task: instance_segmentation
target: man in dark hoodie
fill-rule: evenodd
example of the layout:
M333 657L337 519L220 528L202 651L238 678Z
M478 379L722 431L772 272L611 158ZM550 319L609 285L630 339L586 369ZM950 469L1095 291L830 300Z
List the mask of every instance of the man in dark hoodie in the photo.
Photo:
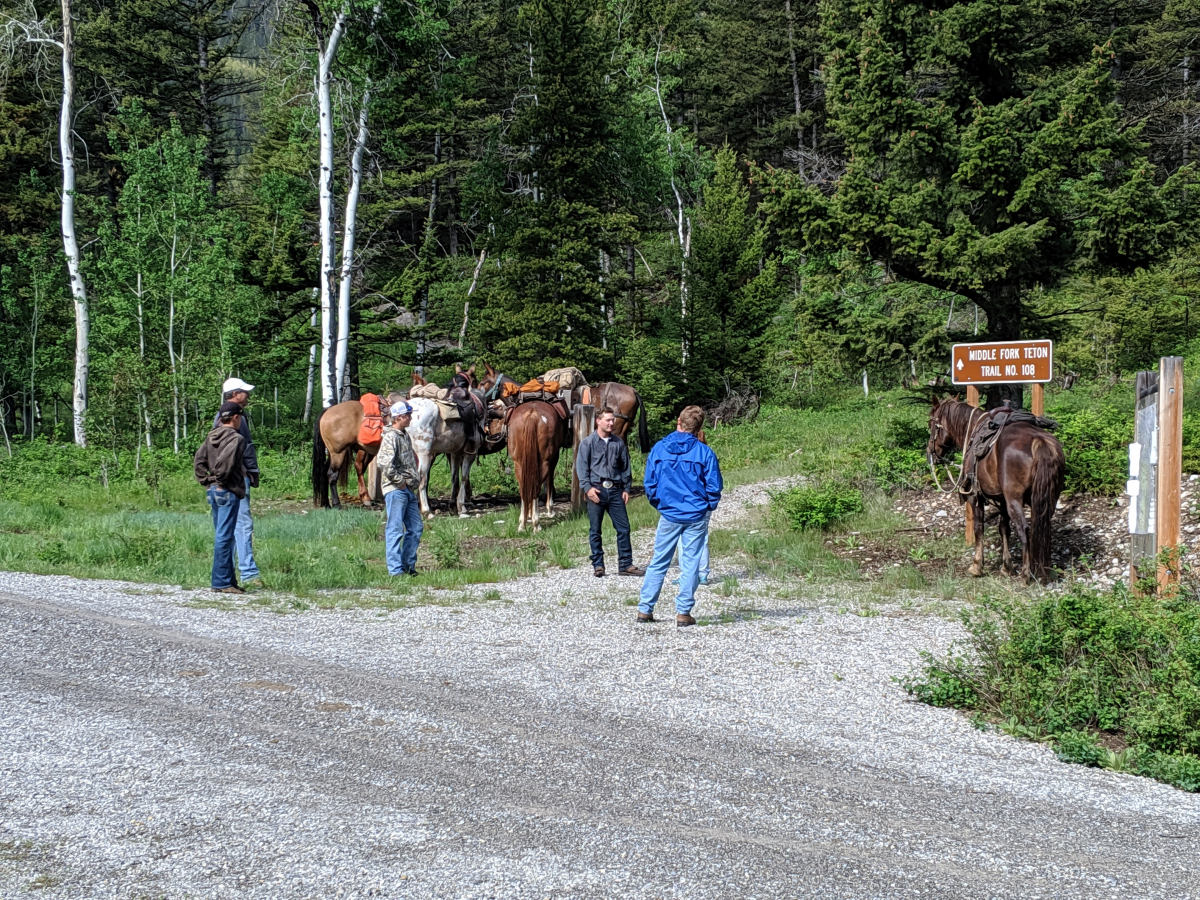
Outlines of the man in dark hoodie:
M647 499L661 513L654 544L654 556L647 568L641 591L637 622L654 622L653 611L678 543L680 550L680 571L679 593L676 599L676 623L678 627L694 625L696 621L691 615L710 513L717 508L724 487L716 454L697 437L703 425L705 412L697 406L688 406L679 414L676 430L655 445L646 461L644 483Z
M194 473L198 482L207 489L207 499L212 511L215 538L211 585L213 592L239 594L245 593L238 585L234 565L235 532L237 525L239 504L246 491L246 474L244 465L245 439L239 432L241 422L242 406L227 400L221 405L217 417L217 425L206 437L194 457Z
M245 489L239 496L237 522L235 533L235 548L242 584L265 587L253 554L253 524L250 507L250 490L259 486L260 473L256 451L250 428L250 415L246 412L254 386L235 376L225 380L222 386L222 401L238 403L242 408L238 430L245 440L243 462L245 473ZM220 424L218 416L213 423L214 428Z

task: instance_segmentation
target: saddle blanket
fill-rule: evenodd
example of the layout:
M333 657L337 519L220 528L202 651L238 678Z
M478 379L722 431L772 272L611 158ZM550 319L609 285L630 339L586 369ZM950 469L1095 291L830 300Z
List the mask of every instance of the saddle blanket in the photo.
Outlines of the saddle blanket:
M360 398L364 411L364 417L358 435L358 443L365 447L379 444L382 438L384 425L384 418L381 406L381 398L377 395L369 393L363 394Z

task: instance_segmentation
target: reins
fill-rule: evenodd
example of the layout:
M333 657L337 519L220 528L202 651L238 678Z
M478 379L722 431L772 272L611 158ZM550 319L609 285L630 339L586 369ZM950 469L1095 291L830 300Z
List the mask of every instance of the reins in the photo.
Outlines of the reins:
M976 423L986 417L986 413L976 408L971 408L966 434L962 447L962 462L960 463L957 478L952 471L952 466L949 462L943 463L951 489L942 489L939 478L936 465L931 454L929 461L936 489L941 493L947 494L952 493L969 494L970 490L964 491L962 487L964 474L973 431ZM975 413L980 413L977 420Z

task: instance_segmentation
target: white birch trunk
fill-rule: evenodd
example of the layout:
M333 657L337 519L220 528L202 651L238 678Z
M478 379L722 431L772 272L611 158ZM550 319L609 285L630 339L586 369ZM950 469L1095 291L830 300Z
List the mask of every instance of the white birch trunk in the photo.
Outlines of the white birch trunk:
M307 423L311 415L318 350L318 344L314 343L310 346L305 405L303 413L302 421ZM311 317L311 326L315 329L317 325L317 310L314 306Z
M73 31L70 0L62 0L63 31L62 50L63 87L59 127L60 154L62 159L63 181L61 203L61 229L75 313L76 339L75 367L73 389L73 426L75 443L83 448L87 443L85 426L88 403L89 344L90 324L86 288L81 269L80 251L75 226L75 199L76 175L73 145L73 96L74 92Z
M316 86L319 114L319 186L320 230L321 364L321 392L323 408L336 403L335 349L336 309L334 302L337 274L335 263L335 224L333 186L333 167L334 145L332 98L331 93L332 67L345 28L348 8L344 7L338 14L325 46L320 50Z
M139 333L139 357L144 366L145 358L145 336L143 299L144 293L142 283L143 274L138 271L136 292L137 302L137 321ZM139 392L139 404L144 426L144 438L147 449L152 449L151 423L145 390Z
M682 194L677 185L674 170L674 161L673 132L663 99L658 65L661 52L661 42L656 48L654 67L654 90L666 132L668 156L672 164L670 183L676 202L676 213L675 217L679 243L681 251L681 280L680 284L681 312L681 320L686 322L688 307L688 262L690 251L691 223L687 220ZM681 361L686 363L688 356L686 333L681 342Z
M348 346L350 323L351 290L356 233L356 218L362 183L362 161L368 136L368 116L371 88L369 79L365 87L358 119L358 127L351 162L351 179L345 209L338 307L338 338L335 363L337 375L337 397L343 401L349 399Z
M481 250L478 262L464 302L464 315L458 345L458 349L463 349L469 321L469 304L470 298L476 288L478 281L486 256L486 248Z

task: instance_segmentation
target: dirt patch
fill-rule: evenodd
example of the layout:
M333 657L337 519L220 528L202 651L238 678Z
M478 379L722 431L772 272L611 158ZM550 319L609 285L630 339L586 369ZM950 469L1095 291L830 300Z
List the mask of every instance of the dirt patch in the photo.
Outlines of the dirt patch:
M349 711L351 707L350 703L340 702L324 701L316 704L316 710L320 712L342 712Z
M965 541L963 508L954 495L927 490L899 492L894 499L893 507L909 524L881 539L868 534L845 536L828 542L840 556L856 560L866 575L877 575L898 565L910 565L925 574L945 573L949 568L961 576L970 562L970 550ZM1128 498L1073 494L1061 498L1053 520L1052 562L1056 569L1103 582L1126 579L1129 561ZM1184 564L1200 565L1200 480L1192 476L1184 483L1182 518L1185 551ZM985 526L986 567L990 570L999 568L999 514L997 509L989 506ZM1018 566L1021 554L1019 544L1013 548L1014 561Z

